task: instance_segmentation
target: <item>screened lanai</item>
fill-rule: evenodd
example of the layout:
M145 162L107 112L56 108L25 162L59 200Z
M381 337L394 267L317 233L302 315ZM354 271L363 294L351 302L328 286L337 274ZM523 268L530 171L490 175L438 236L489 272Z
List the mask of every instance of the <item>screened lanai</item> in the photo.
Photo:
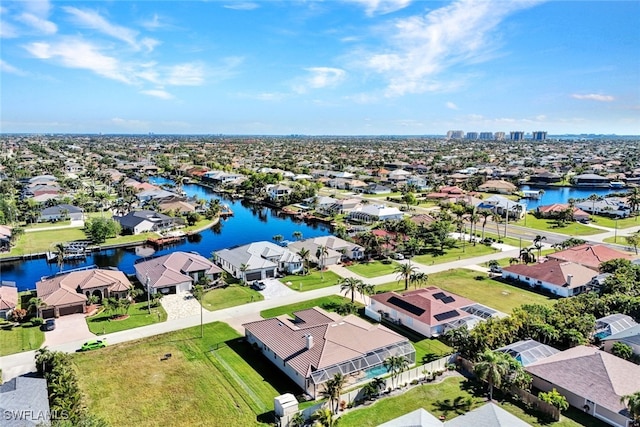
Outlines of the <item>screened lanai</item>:
M506 353L513 357L525 367L533 363L553 355L560 352L559 350L531 339L527 340L522 340L498 349L496 350L498 351Z

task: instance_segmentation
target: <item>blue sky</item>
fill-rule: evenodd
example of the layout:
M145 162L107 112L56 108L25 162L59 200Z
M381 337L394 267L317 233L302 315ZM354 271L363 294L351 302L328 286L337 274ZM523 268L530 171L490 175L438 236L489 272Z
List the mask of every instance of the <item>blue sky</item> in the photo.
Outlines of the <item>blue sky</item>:
M0 132L284 134L339 135L378 134L443 134L452 129L475 131L547 130L550 134L571 133L640 134L640 1L423 1L402 0L192 1L1 1L0 6Z

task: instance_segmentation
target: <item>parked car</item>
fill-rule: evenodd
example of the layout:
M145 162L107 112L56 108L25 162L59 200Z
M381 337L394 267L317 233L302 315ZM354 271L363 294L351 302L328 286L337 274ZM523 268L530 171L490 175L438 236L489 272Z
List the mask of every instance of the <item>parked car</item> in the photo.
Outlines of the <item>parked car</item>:
M502 268L499 266L491 266L490 268L490 272L495 273L502 273Z
M51 331L55 329L56 325L55 318L50 318L52 319L47 319L43 325L42 324L42 329L45 331Z
M403 254L401 253L394 253L393 256L394 259L397 260L404 260L405 258Z
M107 346L106 338L102 338L104 339L98 339L89 341L84 343L80 349L79 351L88 351L96 349L103 348Z
M252 284L252 288L259 291L261 290L265 290L266 289L266 285L264 282L260 281L254 281Z

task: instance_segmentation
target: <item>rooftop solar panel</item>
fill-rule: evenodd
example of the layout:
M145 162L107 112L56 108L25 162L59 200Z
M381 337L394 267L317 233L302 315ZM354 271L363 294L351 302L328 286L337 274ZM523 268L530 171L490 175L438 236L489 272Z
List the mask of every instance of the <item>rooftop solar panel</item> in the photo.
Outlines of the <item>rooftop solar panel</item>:
M438 292L431 295L436 299L441 299L447 297L445 296L447 295L442 292Z
M443 298L442 297L441 301L446 304L456 301L455 300L454 298L450 296L447 296Z
M405 310L417 316L422 315L425 311L425 309L421 308L410 303L395 296L392 296L388 301L389 303Z
M441 321L449 319L458 316L459 314L456 310L453 310L442 313L441 313L434 315L434 318L439 321Z

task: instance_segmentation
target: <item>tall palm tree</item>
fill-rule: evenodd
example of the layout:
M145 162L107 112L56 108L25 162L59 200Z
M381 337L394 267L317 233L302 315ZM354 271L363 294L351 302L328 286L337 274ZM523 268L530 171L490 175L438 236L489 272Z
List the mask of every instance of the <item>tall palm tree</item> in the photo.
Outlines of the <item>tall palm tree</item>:
M411 265L410 261L409 263L398 264L394 270L397 275L398 280L404 280L405 286L405 290L408 290L409 286L409 282L411 275L417 272L417 268Z
M502 221L502 219L501 215L496 212L493 212L491 216L492 216L492 220L495 222L498 239L500 239L500 230L499 225Z
M306 248L302 247L297 253L301 258L303 262L303 274L307 274L308 270L308 263L310 255L310 250Z
M324 383L324 390L321 391L322 396L330 400L331 409L334 414L338 412L339 399L344 387L346 384L346 378L340 373L338 373Z
M316 255L316 256L319 262L319 265L322 281L324 278L323 274L324 270L326 257L328 254L328 249L325 245L321 245L317 248Z
M279 234L272 236L272 240L273 240L278 244L279 244L284 240L284 236L280 234Z
M357 291L362 295L363 300L366 304L365 296L369 296L375 293L375 286L370 284L365 284L362 280L358 287Z
M533 241L533 243L538 252L538 259L540 259L541 255L542 241L545 240L546 240L546 236L538 235L537 234Z
M314 427L318 426L321 427L333 427L338 426L339 418L334 418L334 414L331 409L326 408L322 408L315 411L311 418L315 421Z
M488 384L489 400L492 400L494 386L500 387L504 378L507 374L509 369L509 365L503 353L487 350L481 355L481 360L474 365L474 374L478 376L481 380L486 381Z
M345 278L337 284L340 285L340 291L345 293L345 295L351 293L351 302L353 305L354 301L355 292L362 288L364 284L362 280L350 277L349 278Z
M484 240L485 236L485 229L488 218L492 216L492 214L490 211L486 210L481 210L479 214L483 218L482 229L482 235L481 239Z
M247 264L243 263L242 263L239 268L240 272L242 273L242 277L241 278L242 284L246 284L246 271L247 271L249 266Z
M392 383L395 388L395 383L399 375L405 370L409 367L409 362L407 358L403 356L390 356L384 360L383 365L391 375L392 379Z
M291 427L302 427L304 426L306 421L304 416L302 412L298 412L289 419L289 424L287 424Z
M303 236L303 233L300 231L295 231L292 233L292 237L297 240L302 240Z
M418 287L421 287L426 284L428 280L428 276L426 273L422 272L416 272L411 274L409 282L414 284L414 289Z
M38 316L40 315L40 311L41 309L46 307L47 305L41 298L37 297L33 297L29 299L27 311L31 314Z
M631 416L634 421L635 425L640 425L640 391L639 391L629 395L622 396L621 403L625 404Z

